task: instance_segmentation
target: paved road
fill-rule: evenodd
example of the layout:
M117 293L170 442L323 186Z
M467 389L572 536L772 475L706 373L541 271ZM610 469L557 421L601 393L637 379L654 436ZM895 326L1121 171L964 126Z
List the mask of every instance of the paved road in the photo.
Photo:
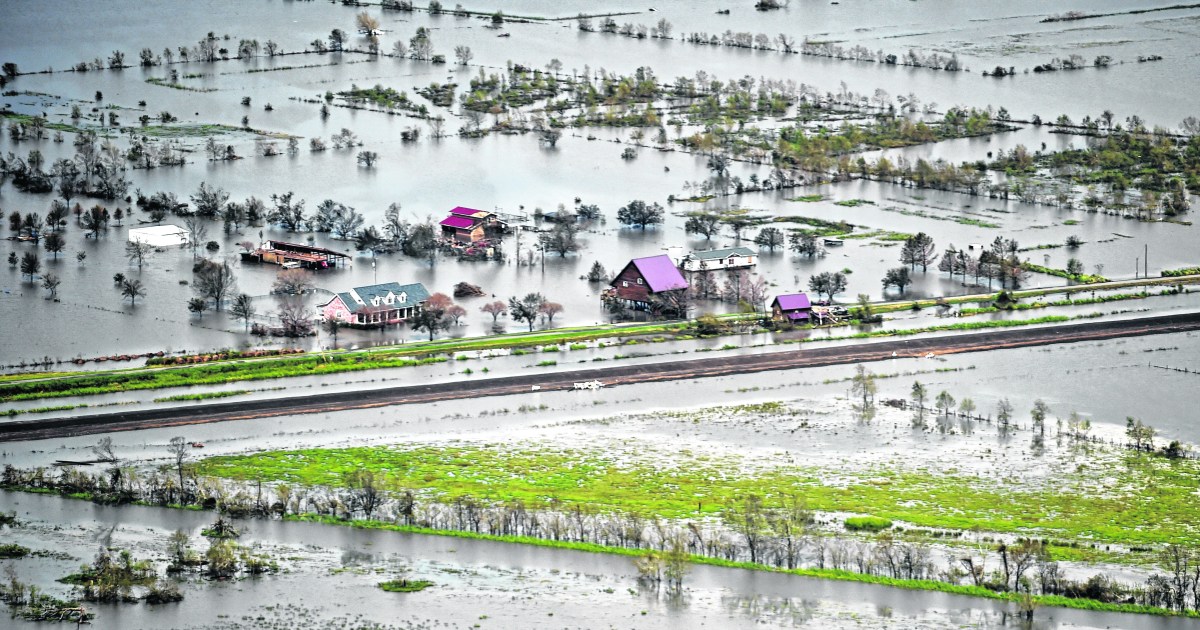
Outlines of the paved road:
M1017 328L944 336L917 337L862 344L818 347L796 346L796 350L761 354L706 358L538 374L375 389L251 401L197 404L180 407L162 407L88 416L33 419L0 423L0 442L29 440L300 414L322 413L396 405L530 393L534 385L545 391L571 389L575 382L599 380L607 387L646 382L702 378L738 374L877 361L899 357L919 357L931 353L940 355L1200 330L1200 312L1152 317L1032 328Z

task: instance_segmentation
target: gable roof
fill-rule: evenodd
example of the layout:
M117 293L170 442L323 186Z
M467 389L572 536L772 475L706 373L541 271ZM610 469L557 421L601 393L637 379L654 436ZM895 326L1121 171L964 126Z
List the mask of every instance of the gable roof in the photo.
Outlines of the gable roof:
M808 297L805 293L797 293L795 294L783 294L776 297L772 305L778 304L781 310L785 311L801 309L807 309L811 308L811 303Z
M440 225L458 229L467 229L471 228L475 225L475 221L470 218L463 216L452 215L444 219L440 222Z
M633 259L629 264L634 265L645 280L651 291L656 292L684 289L688 289L688 283L668 255L663 254L655 256Z
M341 292L337 294L349 311L353 313L360 310L373 307L372 301L377 297L383 306L383 302L389 294L395 295L396 301L391 305L403 308L417 305L429 299L429 293L421 283L415 283L402 285L395 282L353 288L348 292ZM405 298L403 302L399 302L400 296Z
M733 255L743 256L747 257L757 255L754 251L746 247L735 247L731 248L718 249L691 253L691 257L701 260L723 259Z
M453 216L461 216L473 218L485 218L491 214L490 212L459 206L452 209L449 213Z

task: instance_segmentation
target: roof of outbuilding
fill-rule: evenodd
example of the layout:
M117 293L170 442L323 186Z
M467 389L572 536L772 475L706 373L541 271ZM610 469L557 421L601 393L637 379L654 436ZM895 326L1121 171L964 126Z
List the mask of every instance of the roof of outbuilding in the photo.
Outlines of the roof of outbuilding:
M720 259L728 257L732 255L745 256L753 256L757 253L746 247L735 247L731 248L717 249L692 253L691 257L702 260Z
M441 220L440 225L446 226L459 229L467 229L473 227L476 223L469 217L453 215Z

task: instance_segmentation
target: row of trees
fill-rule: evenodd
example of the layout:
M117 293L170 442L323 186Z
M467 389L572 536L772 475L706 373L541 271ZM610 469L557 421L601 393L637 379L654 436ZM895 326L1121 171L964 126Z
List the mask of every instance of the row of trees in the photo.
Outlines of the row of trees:
M596 510L580 504L531 505L517 499L496 503L465 495L440 500L426 499L416 489L390 488L379 474L366 468L348 473L339 487L296 487L286 484L230 484L218 479L196 477L186 464L186 444L179 437L170 444L174 463L165 469L142 472L114 461L109 470L93 473L71 468L22 470L6 465L0 480L5 488L29 488L90 495L98 500L139 500L154 504L198 505L235 515L314 514L346 519L365 518L439 529L617 546L650 551L654 556L637 561L639 572L645 579L679 581L686 572L684 558L691 554L784 568L809 567L849 571L901 579L926 579L1031 595L1060 595L1109 602L1126 601L1181 610L1196 609L1200 559L1195 551L1178 545L1166 545L1158 556L1163 570L1139 585L1125 585L1102 575L1079 581L1068 579L1043 540L1021 539L967 545L941 559L929 544L901 539L888 531L867 539L845 539L816 529L817 516L800 495L786 494L771 500L750 492L728 499L718 521L677 521ZM177 549L168 556L186 560L187 552Z
M126 176L125 155L110 141L99 142L94 131L87 131L76 134L74 142L75 154L72 159L60 158L54 162L49 172L43 170L46 161L39 150L31 150L25 159L10 153L0 159L0 173L12 176L14 186L25 192L45 194L57 190L60 196L69 204L70 199L80 195L111 200L125 195L129 184ZM32 121L45 121L39 117L34 117ZM10 126L10 131L20 127Z

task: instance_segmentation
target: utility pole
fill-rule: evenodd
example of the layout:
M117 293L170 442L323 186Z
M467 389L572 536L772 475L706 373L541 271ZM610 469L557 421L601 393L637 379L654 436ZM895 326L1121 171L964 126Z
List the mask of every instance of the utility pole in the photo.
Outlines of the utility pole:
M1144 246L1143 266L1145 271L1144 276L1147 279L1149 279L1148 261L1148 242Z

